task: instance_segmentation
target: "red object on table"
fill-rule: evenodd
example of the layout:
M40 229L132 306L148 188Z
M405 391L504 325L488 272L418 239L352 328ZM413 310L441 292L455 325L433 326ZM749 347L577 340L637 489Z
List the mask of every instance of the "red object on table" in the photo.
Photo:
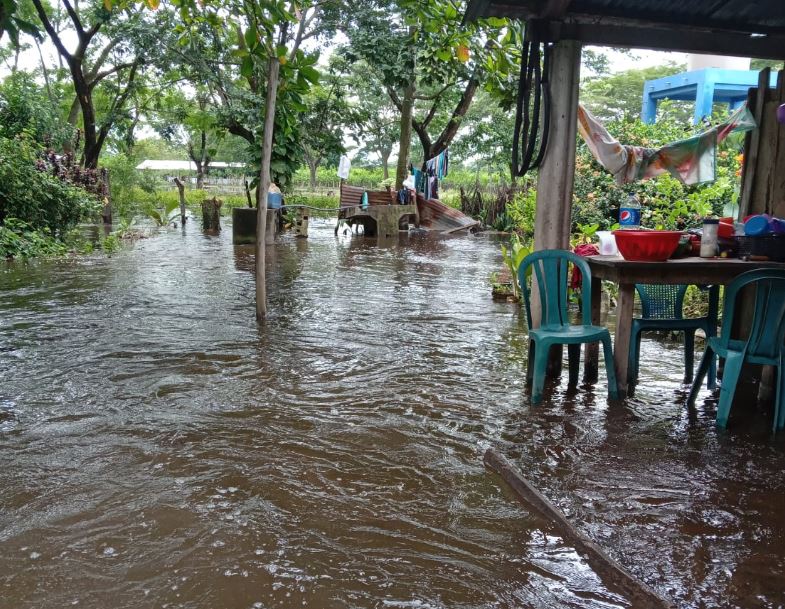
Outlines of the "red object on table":
M665 261L675 252L683 232L678 231L649 231L617 230L613 231L619 251L625 260L636 261Z
M580 256L585 257L599 255L599 250L595 244L583 244L575 247L574 252ZM573 266L569 286L572 289L579 289L582 285L582 276L580 270L575 266Z

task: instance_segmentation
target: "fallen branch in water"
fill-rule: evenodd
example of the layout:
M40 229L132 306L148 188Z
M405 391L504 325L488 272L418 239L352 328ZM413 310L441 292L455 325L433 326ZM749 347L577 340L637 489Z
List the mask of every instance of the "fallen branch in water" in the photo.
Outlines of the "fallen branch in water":
M637 579L615 560L609 556L594 542L575 528L559 510L527 480L501 455L493 449L488 449L484 456L484 465L500 475L515 492L521 502L534 509L540 514L558 526L561 537L573 545L580 554L584 555L588 562L604 582L624 593L631 602L633 607L660 608L673 609L673 605L644 583Z

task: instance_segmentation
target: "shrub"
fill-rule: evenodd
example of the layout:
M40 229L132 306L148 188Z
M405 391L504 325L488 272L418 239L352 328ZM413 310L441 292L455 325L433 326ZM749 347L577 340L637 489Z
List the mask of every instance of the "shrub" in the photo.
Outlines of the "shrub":
M68 229L80 222L97 214L101 207L98 199L85 191L64 181L52 174L50 166L43 159L43 151L24 134L13 139L0 137L0 225L10 218L15 218L35 229L46 229L50 234L62 237Z
M54 237L48 230L36 230L29 224L15 218L8 218L0 227L0 258L26 258L42 256L57 256L65 254L68 249L64 242Z

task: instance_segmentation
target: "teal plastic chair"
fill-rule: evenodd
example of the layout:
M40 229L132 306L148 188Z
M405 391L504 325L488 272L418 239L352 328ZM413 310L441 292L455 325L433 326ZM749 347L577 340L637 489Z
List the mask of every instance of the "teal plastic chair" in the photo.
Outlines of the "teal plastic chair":
M637 284L635 287L640 299L643 317L633 319L631 329L628 371L628 381L630 385L636 384L639 373L640 351L642 333L646 331L675 331L684 332L685 358L685 370L684 383L690 383L693 379L694 357L694 337L697 329L703 329L707 339L716 336L718 312L719 286L709 286L709 310L706 316L698 318L683 318L683 302L688 285ZM716 365L714 361L709 366L707 387L715 389L716 375Z
M694 405L704 377L717 356L725 360L716 420L718 427L726 427L737 383L744 363L776 366L778 370L775 410L773 428L777 430L785 427L785 409L782 404L785 399L785 350L782 345L785 338L785 270L761 269L740 274L726 289L723 305L723 320L720 336L709 339L689 396L689 406ZM742 288L753 285L755 290L755 306L748 337L742 340L731 338L737 295Z
M532 385L532 405L542 402L549 352L551 347L557 345L568 345L569 384L576 385L579 377L580 344L602 342L607 375L609 398L620 399L616 379L610 334L606 327L591 325L591 274L585 259L573 253L562 250L543 250L528 255L519 266L519 282L524 299L530 338L526 381ZM568 263L574 264L581 272L583 279L582 300L582 325L571 324L568 317ZM542 312L540 328L532 328L530 289L527 279L531 270L536 279Z

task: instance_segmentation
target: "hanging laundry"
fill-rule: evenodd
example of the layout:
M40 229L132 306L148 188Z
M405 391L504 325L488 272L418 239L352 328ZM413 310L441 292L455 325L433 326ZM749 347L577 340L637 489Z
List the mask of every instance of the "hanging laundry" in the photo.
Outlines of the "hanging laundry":
M658 149L620 144L591 113L579 103L578 114L578 131L599 163L612 174L619 185L647 179L667 172L684 184L688 185L714 181L716 177L716 148L732 131L747 131L757 128L754 119L745 104L721 124L695 136L669 144Z
M434 199L438 198L438 182L442 180L447 176L449 168L449 154L446 150L433 158L426 161L423 165L423 170L411 169L415 177L416 188L417 192L421 192L426 199Z

